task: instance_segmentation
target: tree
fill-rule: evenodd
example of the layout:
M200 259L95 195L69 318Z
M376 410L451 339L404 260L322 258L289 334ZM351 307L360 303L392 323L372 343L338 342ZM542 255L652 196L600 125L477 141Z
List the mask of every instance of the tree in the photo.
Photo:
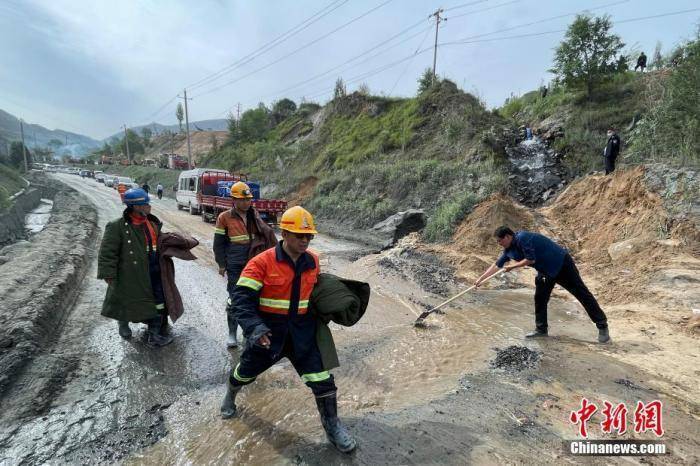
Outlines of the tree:
M589 99L595 88L611 76L612 70L616 70L616 55L625 45L618 36L610 32L612 25L609 16L599 17L593 17L586 15L577 15L573 23L568 27L565 38L557 48L555 54L554 65L550 72L554 73L561 82L570 87L585 87Z
M418 81L418 95L422 94L428 90L433 86L434 82L433 77L433 73L431 68L426 68L419 78Z
M133 160L134 155L139 154L145 154L145 148L142 139L134 130L128 129L127 134L129 146L129 154ZM127 155L126 146L124 142L124 138L121 138L114 148L115 152L124 154L125 158Z
M10 155L9 157L10 165L20 170L24 170L24 157L23 146L25 150L26 148L27 163L30 167L33 162L32 158L32 154L29 149L25 146L19 141L12 141L10 149Z
M657 41L650 66L650 68L657 70L663 68L663 57L661 52L662 48L662 43L659 41Z
M279 124L279 123L287 118L293 114L297 109L295 102L287 98L283 98L273 104L271 113L271 117L275 125Z
M345 84L342 78L340 76L336 81L334 91L334 95L333 100L334 100L345 97L347 93Z
M362 83L358 88L357 92L361 95L367 97L370 95L370 90L369 86L365 83Z
M175 114L177 119L179 123L180 132L182 132L182 122L184 118L184 110L182 104L179 102L176 108L176 110Z
M264 139L269 129L269 110L263 105L259 105L258 108L245 111L241 116L238 128L239 141L245 143L260 141Z

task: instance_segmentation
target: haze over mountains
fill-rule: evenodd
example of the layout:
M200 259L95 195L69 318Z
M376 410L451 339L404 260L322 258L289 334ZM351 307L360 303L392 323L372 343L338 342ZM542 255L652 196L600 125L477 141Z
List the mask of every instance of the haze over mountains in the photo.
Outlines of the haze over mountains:
M100 147L106 142L123 136L123 131L117 131L112 135L101 140L97 140L88 136L60 129L49 129L37 124L33 124L25 121L24 126L25 143L29 149L36 147L52 147L57 155L70 155L76 157L82 157L87 155L92 151ZM0 108L0 152L5 153L10 143L21 139L19 118L5 111ZM213 119L190 122L190 131L215 131L226 130L228 121L224 119ZM130 128L139 133L146 127L150 128L154 134L160 134L166 131L179 132L180 128L178 124L170 125L163 125L155 122L148 125L137 126Z

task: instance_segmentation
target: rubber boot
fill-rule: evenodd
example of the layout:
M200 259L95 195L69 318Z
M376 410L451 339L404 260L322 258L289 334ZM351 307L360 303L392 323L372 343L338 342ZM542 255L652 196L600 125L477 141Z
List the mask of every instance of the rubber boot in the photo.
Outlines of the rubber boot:
M544 331L538 330L536 328L536 330L525 335L525 338L537 338L548 337L548 331Z
M233 314L233 309L229 298L226 309L228 329L227 346L229 348L234 348L238 347L237 334L238 323Z
M172 327L169 323L167 314L163 314L161 317L160 335L167 336L171 334Z
M229 382L227 385L227 392L222 402L220 410L222 419L227 419L231 418L235 416L237 412L237 408L235 404L235 400L237 395L240 391L243 386L234 386Z
M601 343L606 343L611 341L609 334L609 331L607 327L599 329L598 342Z
M332 395L317 397L316 401L321 420L328 439L341 453L348 453L356 448L356 441L350 434L340 421L337 415L337 398L335 392Z
M173 341L173 337L169 335L161 335L161 328L162 322L161 316L156 317L147 321L148 328L146 334L146 344L151 347L161 347L167 345Z
M126 339L130 339L132 336L132 332L129 326L129 322L127 321L118 321L118 324L119 334L122 338Z

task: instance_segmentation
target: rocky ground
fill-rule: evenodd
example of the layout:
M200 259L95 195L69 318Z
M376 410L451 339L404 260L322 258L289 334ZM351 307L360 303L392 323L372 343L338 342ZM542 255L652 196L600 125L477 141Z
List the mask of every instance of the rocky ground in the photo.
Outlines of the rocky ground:
M697 336L681 323L683 308L663 309L663 318L650 311L652 303L611 305L603 293L611 321L613 345L597 345L595 330L579 306L563 294L556 295L549 307L553 338L525 342L522 335L532 327L532 291L526 287L531 277L514 274L484 290L466 295L445 308L445 314L431 316L425 329L411 325L420 312L457 292L475 271L494 259L490 222L523 219L523 224L541 225L550 211L526 209L502 198L478 207L449 247L426 247L412 234L382 252L350 242L319 235L311 246L321 253L322 269L371 283L373 292L366 318L352 328L333 328L342 366L334 372L339 389L340 411L360 446L350 457L336 453L325 441L311 395L287 362L274 367L241 393L239 417L226 421L219 419L218 408L228 370L237 361L238 352L225 350L224 281L217 275L211 251L212 225L178 210L170 200L154 201L154 213L165 221L166 229L186 231L200 240L196 262L177 262L177 279L185 300L186 315L175 326L175 343L155 352L139 342L140 328L131 342L118 338L115 324L98 316L105 285L95 279L94 255L85 278L77 287L80 295L60 325L52 329L57 336L17 378L1 400L0 463L17 463L246 464L451 464L480 463L557 464L580 461L564 452L562 441L577 438L577 428L569 422L570 411L578 409L583 398L633 404L659 399L664 403L665 440L672 452L669 456L639 458L650 464L692 464L700 461L700 443L697 438L700 411L696 398ZM99 228L121 211L116 192L66 175L59 178L75 187L97 207ZM609 438L600 431L601 414L597 412L590 423L593 438ZM582 263L597 264L583 247L575 250ZM609 457L584 461L595 464L622 463L625 459ZM597 274L584 267L584 277L592 277L596 292L600 291ZM608 189L599 192L599 199L617 198ZM655 439L648 432L632 437ZM611 178L610 187L626 180ZM573 238L586 245L586 236Z

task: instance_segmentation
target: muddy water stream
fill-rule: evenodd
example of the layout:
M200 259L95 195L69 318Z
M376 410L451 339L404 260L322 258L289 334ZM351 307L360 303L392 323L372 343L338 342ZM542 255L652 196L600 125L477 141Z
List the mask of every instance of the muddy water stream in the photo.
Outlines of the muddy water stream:
M551 339L524 343L522 337L533 325L531 290L483 290L466 295L445 309L445 314L430 316L426 330L411 326L420 311L447 298L428 293L415 283L380 266L380 255L367 255L353 262L359 246L319 235L312 243L326 271L371 283L373 292L367 315L354 328L332 327L342 366L334 371L339 391L339 412L360 444L353 456L339 455L325 440L311 392L286 361L273 367L240 393L238 418L223 421L218 414L229 370L238 362L239 351L225 349L225 279L217 275L211 249L213 226L175 208L171 200L153 201L153 213L165 222L166 230L183 230L200 239L195 262L176 261L177 279L187 312L174 326L175 342L164 349L150 350L140 342L141 326L133 323L134 338L128 342L118 337L115 323L98 316L106 286L94 278L94 265L81 289L81 294L48 358L50 364L28 371L8 399L0 432L0 463L98 463L120 461L133 464L366 464L561 463L561 440L574 437L575 429L567 422L569 411L576 408L581 396L635 400L661 396L673 412L666 429L675 432L697 432L696 408L652 391L664 382L662 374L649 374L611 358L614 350L645 356L655 347L622 342L609 349L595 345L595 329L577 304L554 297L550 305ZM537 366L513 375L490 367L497 349L522 344L542 355ZM60 176L100 207L100 226L121 214L118 193L97 184ZM688 464L698 459L698 443L689 435L677 437L679 459ZM36 414L29 407L38 400L31 387L43 382L48 387L39 391L47 407ZM628 380L634 383L623 390L616 380Z
M53 201L49 199L41 199L39 206L34 209L25 216L25 229L31 234L36 234L43 230L43 229L48 222L53 208Z

